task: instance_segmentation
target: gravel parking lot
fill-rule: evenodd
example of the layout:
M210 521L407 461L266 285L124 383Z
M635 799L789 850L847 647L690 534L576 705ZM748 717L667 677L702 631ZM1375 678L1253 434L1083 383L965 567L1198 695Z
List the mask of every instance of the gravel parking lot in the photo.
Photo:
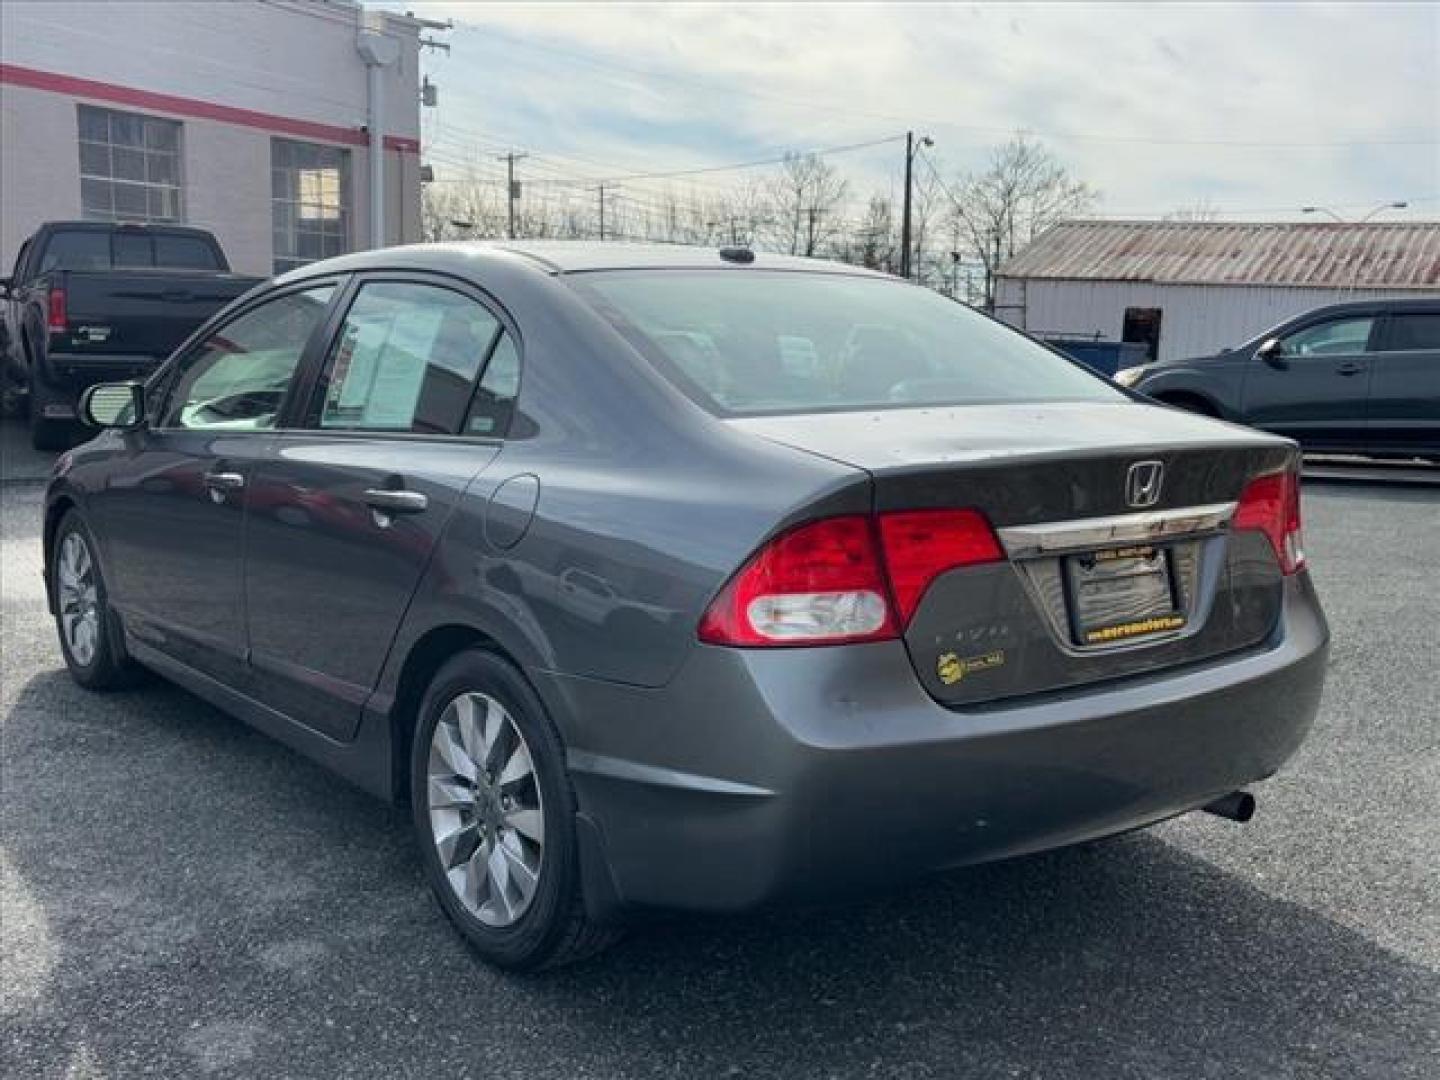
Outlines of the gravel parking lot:
M1336 635L1325 705L1311 739L1283 775L1257 789L1261 811L1246 827L1197 814L1121 840L977 869L843 908L778 911L741 919L664 918L585 966L537 977L503 977L472 961L428 897L403 816L180 691L161 685L106 698L81 692L64 674L39 582L39 513L45 464L4 429L3 526L3 926L3 1074L16 1077L247 1076L464 1077L1434 1077L1440 1049L1440 487L1325 481L1306 485L1307 544Z

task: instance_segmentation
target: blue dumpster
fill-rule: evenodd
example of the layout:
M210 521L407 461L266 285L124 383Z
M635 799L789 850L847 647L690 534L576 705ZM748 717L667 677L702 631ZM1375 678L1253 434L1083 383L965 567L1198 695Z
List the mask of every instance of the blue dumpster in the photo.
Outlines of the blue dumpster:
M1079 362L1104 375L1112 376L1120 369L1141 365L1147 361L1147 349L1146 344L1070 338L1045 338L1048 344L1064 352Z

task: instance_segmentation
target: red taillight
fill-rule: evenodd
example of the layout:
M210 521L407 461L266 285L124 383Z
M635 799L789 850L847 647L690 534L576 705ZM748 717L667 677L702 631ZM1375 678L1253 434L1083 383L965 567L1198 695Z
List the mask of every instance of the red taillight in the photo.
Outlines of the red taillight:
M885 559L901 625L908 623L930 583L940 574L957 567L1001 560L1004 556L987 519L977 510L961 509L905 511L882 514L878 519Z
M49 290L47 302L47 329L51 332L64 332L68 325L66 306L66 295L64 289L57 287L53 287Z
M760 550L721 591L700 622L699 637L711 644L750 646L835 644L890 639L900 634L933 578L951 568L1004 558L985 516L970 510L927 510L837 517L812 522L783 533Z
M1263 532L1269 541L1284 574L1293 574L1305 564L1302 546L1300 504L1300 484L1298 472L1292 469L1257 477L1249 483L1242 493L1233 521L1234 530L1251 530Z
M708 609L699 626L700 639L717 645L773 645L853 642L893 637L895 632L871 520L867 516L853 515L813 521L782 534L765 546L731 579Z

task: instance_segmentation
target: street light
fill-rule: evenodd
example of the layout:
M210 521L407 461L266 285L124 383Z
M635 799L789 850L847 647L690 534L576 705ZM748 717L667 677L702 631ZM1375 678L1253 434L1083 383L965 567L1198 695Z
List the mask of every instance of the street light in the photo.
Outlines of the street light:
M1366 223L1378 214L1388 210L1403 210L1408 208L1408 201L1395 201L1377 205L1355 223L1360 224ZM1365 260L1357 254L1350 280L1343 295L1350 296L1356 291L1361 271L1365 265ZM1325 213L1338 222L1344 224L1344 219L1328 208L1311 206L1302 208L1302 213Z
M1408 208L1408 201L1395 201L1380 204L1363 216L1357 223L1363 223L1367 222L1378 214L1387 210L1403 210ZM1324 213L1337 222L1344 224L1346 220L1329 208L1318 206L1307 206L1301 208L1301 212L1307 214Z

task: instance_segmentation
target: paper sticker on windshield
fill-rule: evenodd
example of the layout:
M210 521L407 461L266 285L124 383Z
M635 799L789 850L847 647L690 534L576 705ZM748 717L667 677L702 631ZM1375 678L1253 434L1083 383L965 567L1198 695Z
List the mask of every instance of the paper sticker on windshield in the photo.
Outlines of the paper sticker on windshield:
M941 654L937 661L937 674L941 682L947 686L957 683L970 674L1002 666L1005 662L1005 650L996 650L968 658L961 658L953 652Z

